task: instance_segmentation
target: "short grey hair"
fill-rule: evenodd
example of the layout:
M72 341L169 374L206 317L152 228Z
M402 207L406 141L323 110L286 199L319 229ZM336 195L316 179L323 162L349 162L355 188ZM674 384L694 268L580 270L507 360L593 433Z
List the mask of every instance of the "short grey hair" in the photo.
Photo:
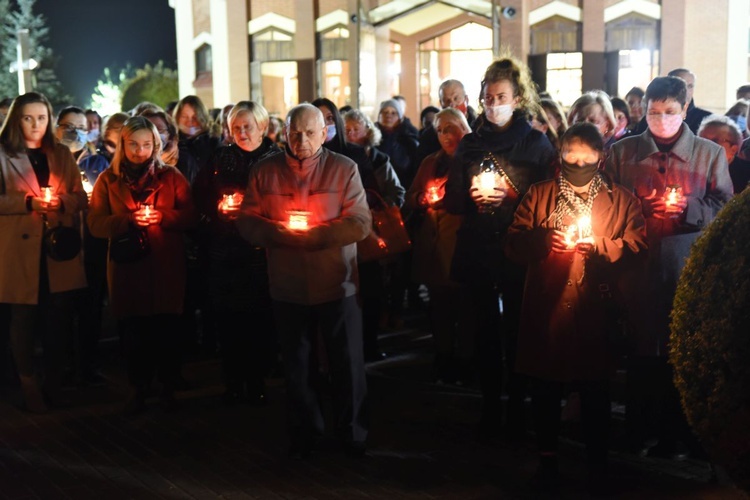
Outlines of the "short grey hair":
M701 136L701 134L706 128L713 127L719 127L723 126L729 129L733 137L733 142L739 147L741 147L743 140L742 132L736 122L727 116L719 115L709 115L702 120L696 135Z
M286 122L288 126L296 120L301 116L308 112L313 112L316 116L321 127L326 128L325 119L320 109L313 105L308 103L303 103L294 107L289 111L287 115Z

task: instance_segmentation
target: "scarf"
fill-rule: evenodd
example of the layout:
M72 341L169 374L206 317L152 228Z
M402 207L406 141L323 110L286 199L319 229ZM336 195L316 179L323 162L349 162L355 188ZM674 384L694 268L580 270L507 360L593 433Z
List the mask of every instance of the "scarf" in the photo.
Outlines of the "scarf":
M594 201L602 186L603 180L601 175L598 171L594 176L588 189L588 195L585 200L577 196L570 183L560 174L556 180L559 188L559 192L556 199L556 206L553 213L555 229L566 231L569 224L564 224L572 218L574 221L581 217L591 217L592 209ZM591 236L591 234L582 234L583 237Z

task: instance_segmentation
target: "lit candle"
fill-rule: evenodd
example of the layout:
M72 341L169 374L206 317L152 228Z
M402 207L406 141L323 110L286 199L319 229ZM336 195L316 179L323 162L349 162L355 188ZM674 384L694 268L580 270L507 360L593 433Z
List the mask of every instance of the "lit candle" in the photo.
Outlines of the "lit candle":
M491 196L495 194L496 180L496 173L493 171L483 171L479 176L479 190L482 196L486 197Z
M578 233L578 227L575 223L567 227L565 234L565 241L568 248L571 248L575 246L575 242L574 238Z
M86 177L82 177L82 182L83 188L86 193L86 194L90 196L93 191L93 186Z
M243 193L234 193L230 194L226 194L222 195L222 199L219 201L218 208L220 212L226 215L233 215L240 210L239 209L244 197Z
M305 231L309 229L309 223L308 218L309 212L305 211L288 211L289 218L287 227L292 230Z
M577 219L578 241L579 241L591 235L591 220L590 216L582 216Z
M677 185L670 185L672 186L667 186L665 194L666 202L667 206L672 206L678 203L682 197L682 188Z
M143 215L146 217L150 217L152 208L150 204L144 204L143 207Z
M44 202L46 203L50 203L51 202L52 194L52 188L50 187L43 187L42 189Z
M437 186L430 186L428 189L429 202L434 203L440 200L440 197Z

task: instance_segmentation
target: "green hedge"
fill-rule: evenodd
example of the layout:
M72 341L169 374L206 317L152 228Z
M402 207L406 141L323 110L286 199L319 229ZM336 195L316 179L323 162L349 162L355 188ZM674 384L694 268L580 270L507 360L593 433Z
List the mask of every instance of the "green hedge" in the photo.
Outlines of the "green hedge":
M714 462L724 466L735 483L746 491L750 491L750 188L730 201L694 245L679 282L672 311L670 360L675 370L675 381L688 420Z

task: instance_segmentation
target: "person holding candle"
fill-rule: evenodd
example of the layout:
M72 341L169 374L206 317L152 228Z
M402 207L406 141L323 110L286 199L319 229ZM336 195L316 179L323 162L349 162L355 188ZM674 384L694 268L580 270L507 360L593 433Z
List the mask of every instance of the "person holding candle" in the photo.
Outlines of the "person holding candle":
M184 233L197 221L188 181L176 168L161 163L161 141L155 125L143 116L129 118L123 125L111 166L100 175L94 187L88 218L91 235L110 239L110 258L108 262L108 279L110 303L122 335L128 367L128 379L134 391L125 411L132 414L145 410L145 400L156 370L162 385L162 402L167 410L175 407L173 392L179 376L179 338L181 334L179 317L183 309L186 280ZM136 227L147 234L150 250L148 254L133 262L118 262L112 259L112 241Z
M606 305L602 290L616 285L619 281L617 273L628 272L635 260L646 248L644 219L638 199L600 172L599 166L604 157L604 142L595 125L587 122L572 124L561 139L561 172L556 178L531 186L518 207L505 241L505 251L508 257L527 268L515 370L531 378L533 411L541 463L534 479L534 486L544 489L553 489L557 479L557 443L561 414L560 406L564 384L575 384L581 394L583 429L591 481L602 486L606 469L610 411L609 384L615 353L608 343ZM577 228L572 236L566 233L573 224Z
M733 190L725 152L721 146L694 135L688 122L683 122L690 101L686 81L676 76L656 77L647 88L644 103L648 129L640 135L623 139L613 145L605 167L614 180L634 192L641 200L647 225L649 260L633 277L633 297L643 300L637 304L637 344L634 353L628 357L629 402L627 419L632 442L637 444L639 452L684 459L688 451L685 445L691 438L672 380L672 371L668 361L669 316L678 279L692 244L730 198ZM680 187L683 194L669 204L666 192L668 186ZM645 444L655 438L661 442L657 447L650 447Z
M437 112L434 122L435 130L442 149L426 157L422 163L406 196L405 209L423 214L421 225L416 229L413 245L412 279L428 287L430 298L430 314L435 352L434 372L436 380L446 382L458 382L465 383L471 380L471 357L473 353L473 340L459 325L460 304L459 285L450 279L450 268L456 241L456 233L461 224L462 216L447 213L443 204L447 177L461 139L471 131L465 115L456 109L449 107Z
M32 92L16 97L0 132L0 263L0 303L10 305L10 345L20 379L26 409L33 412L44 412L49 404L61 403L60 387L69 332L72 325L74 292L87 286L82 253L69 260L55 260L45 252L43 240L47 224L52 228L60 224L70 227L79 227L81 211L87 207L87 198L82 185L81 176L69 149L55 141L51 123L52 111L49 102L42 94ZM41 390L34 367L35 332L41 329L44 354L44 386Z
M289 428L291 441L290 455L296 458L307 457L325 428L317 396L310 382L311 336L320 331L329 361L334 403L335 432L352 455L364 455L367 424L365 405L366 389L362 342L362 319L356 296L357 288L356 243L367 236L372 223L361 180L354 162L323 147L326 136L326 126L321 110L310 104L300 104L290 111L287 120L287 149L260 161L250 172L239 218L236 223L241 235L251 243L267 249L270 289L276 326L280 342L287 382ZM291 212L306 212L307 230L289 229Z
M257 404L265 400L263 376L269 367L270 341L273 331L265 249L250 244L240 235L233 221L238 216L249 174L258 162L281 151L266 135L270 117L264 107L252 101L240 101L228 112L227 123L231 136L231 144L220 148L209 165L199 173L193 188L197 205L209 235L209 294L215 314L226 389L224 399L227 404L243 401ZM252 318L250 328L237 328L238 325L247 323L248 316Z
M523 287L524 268L504 259L502 248L506 230L512 222L515 209L522 197L533 183L549 178L554 170L556 150L543 133L532 128L527 119L529 107L537 98L528 68L514 58L506 57L493 62L487 69L482 82L481 93L482 112L474 125L474 132L463 137L456 152L457 161L452 164L446 185L444 205L448 212L465 217L457 233L456 247L451 268L451 278L461 284L462 313L466 327L475 334L476 358L483 398L482 411L478 431L480 439L491 439L499 436L502 425L503 359L512 367L513 363ZM517 439L523 434L524 386L522 379L516 377L510 369L507 386L509 401L505 426L507 438ZM482 192L480 179L482 174L493 182ZM503 315L501 319L500 306L501 295Z

